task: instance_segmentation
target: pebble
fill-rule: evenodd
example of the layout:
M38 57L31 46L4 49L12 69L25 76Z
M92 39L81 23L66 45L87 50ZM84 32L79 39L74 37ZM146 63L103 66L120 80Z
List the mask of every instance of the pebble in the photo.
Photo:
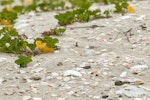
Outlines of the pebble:
M73 76L78 77L82 77L82 74L80 72L73 70L68 70L64 72L63 75L66 76Z
M29 26L29 24L25 23L21 24L19 24L15 26L16 30L17 28L18 30Z
M93 96L94 99L100 99L100 96Z
M6 95L10 95L9 96L14 94L16 92L12 89L10 89L6 91L5 92L4 94Z
M22 89L21 88L18 92L19 95L24 95L22 94L26 93L26 90Z
M88 50L86 50L84 54L84 56L95 56L96 55L96 51L92 49Z
M90 69L91 67L88 63L84 62L81 62L83 63L79 66L82 68L86 69Z
M2 58L1 56L0 61L0 63L8 60L6 59L8 58Z
M136 18L136 21L141 21L145 19L146 15L141 15L140 17Z
M81 68L87 69L90 69L91 68L90 64L89 66L85 66Z
M49 94L53 97L57 97L59 95L55 94Z
M65 77L64 76L63 81L67 82L70 81L70 77Z
M41 63L37 63L33 65L33 68L35 68L41 65Z
M31 99L35 100L42 100L42 98L37 97L35 97Z
M52 75L50 76L54 77L58 77L60 75L58 73L54 72L50 74Z
M46 86L50 85L46 82L40 82L40 85Z
M124 84L122 81L118 80L116 82L115 80L115 85L118 86L120 86Z
M39 73L45 69L43 68L38 68L30 71L32 72L30 73Z
M37 94L39 89L39 84L32 84L30 85L31 89L32 92Z
M102 98L105 99L109 97L108 95L103 95Z
M22 100L32 100L32 97L30 96L23 96Z
M142 96L147 95L146 91L143 89L136 86L127 86L124 88L122 88L117 91L116 94L122 95L123 94L127 96L128 97L134 98L133 97L135 98L140 97L144 97Z
M134 66L130 68L133 74L134 72L136 74L149 69L150 68L146 65L138 65Z
M38 81L42 79L40 76L33 76L29 79L33 80Z
M6 59L8 58L1 58L0 56L0 66L4 65L8 60Z
M3 80L4 82L3 78L0 77L0 84L2 84Z
M59 98L56 100L66 100L66 98Z
M121 73L120 76L121 78L125 78L127 75L127 71L125 71Z

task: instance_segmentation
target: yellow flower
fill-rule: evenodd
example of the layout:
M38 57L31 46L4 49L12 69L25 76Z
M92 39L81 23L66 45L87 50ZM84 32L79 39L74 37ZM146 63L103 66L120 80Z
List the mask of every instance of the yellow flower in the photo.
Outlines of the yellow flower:
M13 26L9 25L7 27L8 31L11 31L12 27Z
M7 11L11 11L13 9L9 6L7 6L6 9Z
M26 0L25 3L27 5L31 5L32 4L32 0Z
M41 43L43 42L39 40L37 42L36 40L36 45L43 53L54 52L54 50L55 49L51 48L46 47L46 43L45 42Z
M54 52L54 49L53 48L49 48L45 47L46 48L42 48L41 50L43 53Z
M5 25L10 25L10 22L6 20L2 20L1 19L0 24Z
M129 13L135 13L135 10L132 6L128 6L127 9Z
M46 47L46 43L41 43L43 42L39 40L37 41L36 42L36 46L41 49Z

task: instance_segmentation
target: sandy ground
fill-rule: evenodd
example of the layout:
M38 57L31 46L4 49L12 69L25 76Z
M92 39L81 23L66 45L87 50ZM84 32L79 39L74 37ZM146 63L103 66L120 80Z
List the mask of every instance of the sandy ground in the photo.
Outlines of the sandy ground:
M105 19L99 19L91 21L87 23L76 23L67 26L66 31L62 36L55 37L59 39L59 44L60 49L51 54L43 54L33 57L33 61L25 68L20 68L13 62L17 59L17 55L11 54L0 53L0 100L104 100L150 100L150 72L149 68L150 64L150 7L150 0L142 0L137 2L130 2L131 5L136 9L136 13L126 14L123 16L120 14L113 14L111 18ZM55 12L30 13L25 15L21 15L16 22L15 26L20 34L25 34L29 37L28 41L29 41L36 37L41 37L41 33L57 26L58 26L57 21L54 17L58 12L54 11ZM127 91L127 94L121 93L118 94L118 90L123 89L130 86L139 88L138 89ZM125 84L115 85L118 80L123 81L127 81ZM140 69L134 69L132 68L139 65L145 66L142 70ZM92 25L97 25L98 27L91 28ZM67 76L66 74L68 70L71 71ZM131 32L127 32L127 31L132 28ZM105 8L109 8L109 6L105 6ZM146 26L146 29L141 27Z

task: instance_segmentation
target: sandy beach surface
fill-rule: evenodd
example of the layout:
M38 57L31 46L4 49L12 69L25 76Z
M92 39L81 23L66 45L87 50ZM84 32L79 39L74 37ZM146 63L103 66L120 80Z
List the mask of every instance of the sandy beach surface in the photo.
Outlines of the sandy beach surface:
M150 0L136 0L128 3L135 8L136 12L134 13L128 13L123 16L120 14L112 14L112 18L108 18L93 20L86 23L75 23L71 25L67 25L65 33L61 36L51 36L59 39L58 45L60 49L52 53L37 55L33 57L33 62L29 63L26 68L21 68L13 62L17 59L18 55L12 54L0 53L0 100L150 100ZM32 41L35 37L41 37L41 33L43 32L59 26L54 16L60 12L58 11L53 11L51 12L43 12L37 13L31 12L24 15L20 15L16 22L15 27L20 34L26 34L28 37L28 41ZM92 8L100 8L105 9L113 7L111 6L102 6L96 5Z

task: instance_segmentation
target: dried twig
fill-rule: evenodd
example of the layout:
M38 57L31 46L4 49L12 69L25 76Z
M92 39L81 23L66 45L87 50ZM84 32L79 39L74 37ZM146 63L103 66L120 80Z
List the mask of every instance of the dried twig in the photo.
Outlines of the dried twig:
M128 34L129 32L131 36L131 34L132 28L131 28L125 32L122 32L122 33L126 38L129 43L130 41L130 40L128 36Z

